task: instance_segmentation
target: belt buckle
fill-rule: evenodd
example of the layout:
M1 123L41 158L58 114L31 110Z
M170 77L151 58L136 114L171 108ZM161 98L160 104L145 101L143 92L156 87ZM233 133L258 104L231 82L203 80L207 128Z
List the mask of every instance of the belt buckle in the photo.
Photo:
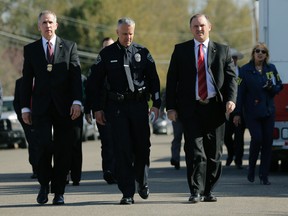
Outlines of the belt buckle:
M125 98L123 94L121 94L117 93L117 100L119 101L123 101Z
M209 99L204 99L206 100L199 99L199 103L204 105L209 104Z

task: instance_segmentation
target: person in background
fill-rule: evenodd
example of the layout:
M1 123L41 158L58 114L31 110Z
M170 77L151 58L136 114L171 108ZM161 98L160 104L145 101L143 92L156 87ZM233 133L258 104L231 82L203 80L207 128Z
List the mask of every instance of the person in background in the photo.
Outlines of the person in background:
M113 148L113 142L111 128L111 124L107 121L105 125L102 125L96 122L99 131L101 143L101 149L102 165L103 177L105 181L109 184L114 184L116 183L115 170L115 160ZM87 102L85 106L85 117L86 121L90 124L92 124L91 104ZM102 49L114 43L113 39L109 37L105 37L102 41ZM104 95L103 101L104 105L107 99ZM104 84L103 88L106 89L106 87ZM87 96L90 93L86 93Z
M277 70L274 64L269 63L269 51L265 43L259 42L253 48L251 54L251 59L248 63L241 67L239 76L238 87L237 105L235 111L235 115L233 121L236 127L241 123L241 115L243 115L248 129L250 133L251 137L249 152L249 166L247 178L249 182L255 182L255 171L256 163L258 159L259 153L261 151L259 174L260 184L269 185L271 184L268 177L269 173L271 159L275 113L274 96L280 92L283 88L282 82L280 78Z
M168 117L171 121L175 121L179 118L183 125L185 142L184 147L187 171L187 179L190 191L189 203L199 203L200 201L211 202L217 201L216 197L212 192L221 174L221 165L222 147L224 143L224 136L226 115L231 113L235 107L237 92L237 88L235 68L228 46L217 43L209 39L209 33L211 29L211 24L208 17L203 14L196 14L190 18L190 30L195 38L193 39L176 45L172 55L167 75L166 90L166 106Z
M56 31L58 26L56 14L51 11L45 10L40 13L38 17L38 28L41 33L41 39L24 46L24 50L23 79L21 87L20 103L23 120L25 124L32 125L37 139L39 160L37 164L37 175L40 185L40 189L37 198L38 204L44 204L48 202L48 195L50 192L50 182L51 184L51 191L54 195L53 201L53 205L63 205L66 182L66 178L70 168L71 163L72 145L77 138L74 132L74 121L81 116L82 95L81 74L81 68L79 58L77 52L77 46L75 42L69 41L61 38L56 35ZM32 97L32 112L30 107ZM32 85L34 86L32 92Z
M182 124L178 118L176 121L172 121L173 133L173 139L171 143L171 155L170 164L175 167L176 171L180 169L180 159L181 145L183 134L183 128ZM164 90L162 94L162 98L161 99L162 103L160 109L160 116L163 115L165 107L166 107L166 91Z
M0 119L2 114L3 98L3 94L2 85L0 82Z
M71 172L67 175L67 179L66 184L69 184L69 179L71 178L73 187L74 186L79 186L82 176L82 164L83 160L82 147L83 126L83 112L82 112L80 117L76 119L73 123L75 124L74 131L75 135L76 133L76 138L73 143L72 156L70 171ZM85 96L85 88L87 79L85 75L81 74L82 85L83 95L83 104L85 104L86 97Z
M34 129L32 125L25 124L22 118L21 108L20 104L21 84L22 86L23 77L20 77L20 78L16 80L14 94L14 98L13 103L14 109L17 115L17 119L18 119L24 131L25 135L28 145L28 150L29 162L32 167L32 173L31 178L36 180L37 176L37 161L39 160L37 150L38 147Z
M238 169L243 169L242 162L243 164L242 158L243 160L244 148L244 136L246 125L245 127L245 122L242 116L241 117L241 124L240 124L236 127L233 122L233 119L235 114L236 113L232 112L227 119L225 125L225 133L224 142L226 146L227 150L227 153L226 166L230 166L234 158L234 160L235 164ZM230 50L232 58L234 62L236 75L239 76L239 72L240 68L237 62L238 60L243 58L243 54L239 52L235 49L231 48Z
M135 23L131 18L122 18L118 20L117 30L118 40L114 43L101 50L95 62L91 68L91 80L88 85L91 85L93 102L92 109L96 120L99 124L104 125L109 122L111 126L116 162L116 176L118 187L123 194L119 204L134 204L135 180L137 183L137 191L141 198L147 199L149 195L148 178L148 173L150 162L150 137L149 114L153 116L155 121L158 117L161 103L160 92L160 83L155 63L148 49L133 42ZM101 100L106 93L108 97L105 107L105 113ZM149 111L148 100L148 96L152 96L152 106ZM102 86L107 80L106 91Z

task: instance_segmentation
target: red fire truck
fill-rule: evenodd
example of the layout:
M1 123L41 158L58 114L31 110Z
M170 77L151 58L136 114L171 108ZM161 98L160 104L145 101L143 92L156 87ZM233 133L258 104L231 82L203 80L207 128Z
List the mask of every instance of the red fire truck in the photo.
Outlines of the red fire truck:
M259 40L266 43L270 52L270 62L275 64L284 85L284 89L275 98L276 112L276 116L274 132L274 137L271 169L277 171L280 165L281 170L288 171L288 27L288 0L259 0Z

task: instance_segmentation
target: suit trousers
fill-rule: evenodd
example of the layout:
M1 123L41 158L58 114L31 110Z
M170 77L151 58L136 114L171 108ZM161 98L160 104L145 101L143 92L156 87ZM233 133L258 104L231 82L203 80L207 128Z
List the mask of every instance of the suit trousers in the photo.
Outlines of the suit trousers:
M179 119L175 122L175 121L172 122L173 130L173 139L171 145L171 156L172 160L177 161L175 162L180 162L180 157L181 145L183 134L183 129L182 124Z
M61 116L58 112L54 104L52 102L47 112L40 116L36 116L32 114L32 122L34 126L36 139L37 139L39 147L38 150L39 158L37 170L38 180L41 186L48 186L51 181L51 193L60 194L64 194L65 191L66 179L71 164L71 160L72 144L76 137L75 133L73 133L73 123L69 115L65 116ZM53 133L51 132L53 127Z
M187 172L187 179L189 188L191 194L207 194L212 191L221 174L221 165L222 147L224 143L225 119L220 122L218 117L222 114L220 113L216 113L221 111L221 105L216 102L213 104L202 105L197 103L195 112L192 117L185 118L181 119L183 125L185 141L184 147Z

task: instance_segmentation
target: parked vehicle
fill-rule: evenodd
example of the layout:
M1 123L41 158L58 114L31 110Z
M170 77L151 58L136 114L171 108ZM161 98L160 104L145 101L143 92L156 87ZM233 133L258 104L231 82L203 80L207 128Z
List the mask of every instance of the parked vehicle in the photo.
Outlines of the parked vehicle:
M1 114L0 125L0 145L5 146L9 148L14 148L16 143L20 148L27 148L27 144L23 128L17 118L13 105L13 101L14 97L12 96L8 96L10 97L3 97L2 116Z
M173 134L173 128L172 123L168 118L166 113L163 113L163 115L159 116L157 120L152 124L153 126L153 133L156 134L165 134L169 135Z
M270 62L276 65L278 72L283 83L284 89L279 93L281 94L275 96L275 103L276 111L274 132L273 136L274 139L272 149L272 160L271 169L276 171L281 164L281 170L288 170L288 98L288 78L287 74L288 62L288 54L287 56L288 43L283 42L286 41L288 36L288 28L281 28L282 26L286 26L287 22L288 14L287 15L288 1L286 0L261 0L259 3L259 32L260 40L266 43L269 49L270 53ZM279 28L281 31L279 32Z
M95 119L92 120L92 124L88 124L88 123L85 118L85 115L83 118L83 126L82 141L93 140L94 140L98 139L99 135L99 133L96 123Z

